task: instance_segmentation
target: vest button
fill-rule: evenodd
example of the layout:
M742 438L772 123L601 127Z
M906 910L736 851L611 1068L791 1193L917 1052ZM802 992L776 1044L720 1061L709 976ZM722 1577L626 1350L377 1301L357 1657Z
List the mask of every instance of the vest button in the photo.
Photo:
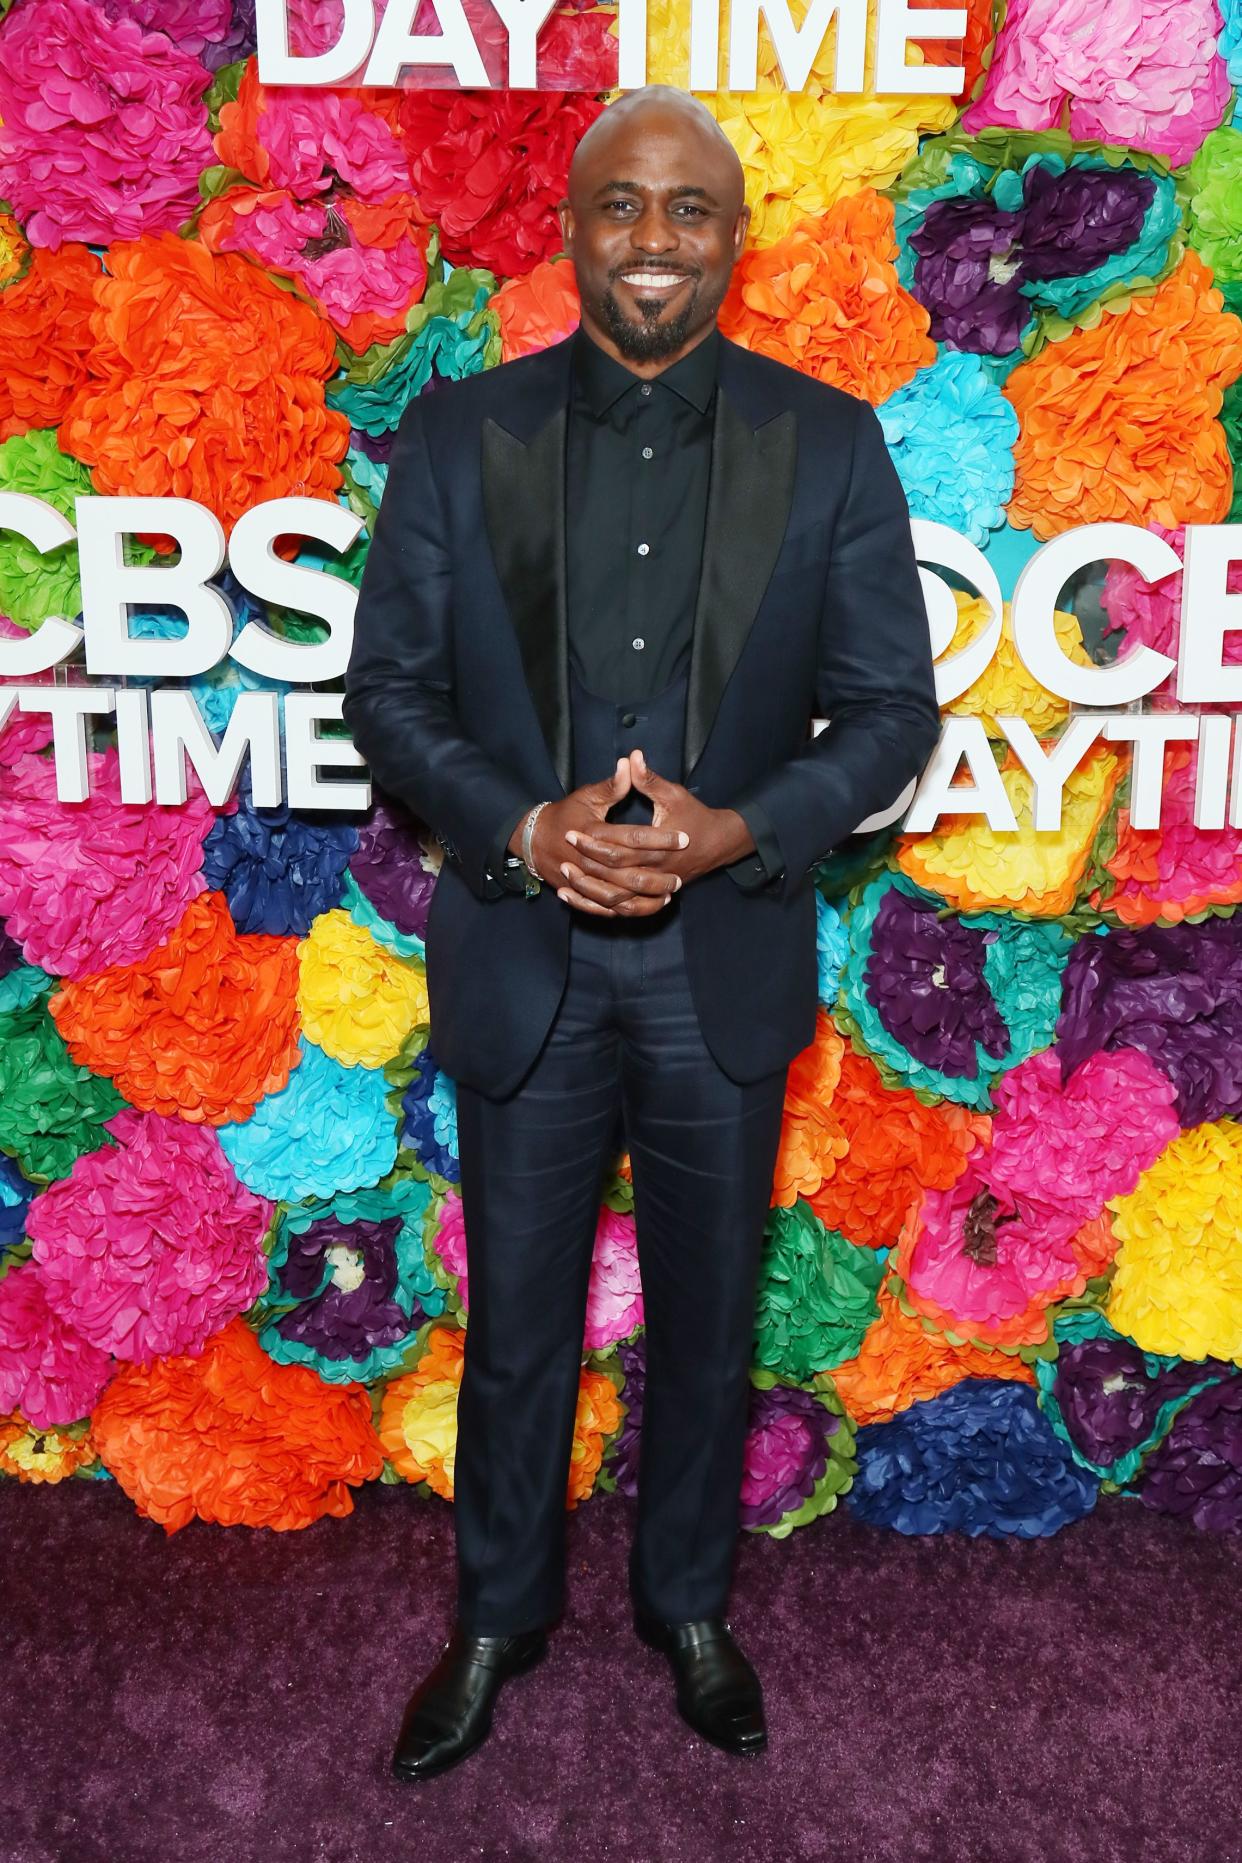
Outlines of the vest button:
M624 726L631 727L637 723L637 715L632 712L627 712L623 714L621 722Z

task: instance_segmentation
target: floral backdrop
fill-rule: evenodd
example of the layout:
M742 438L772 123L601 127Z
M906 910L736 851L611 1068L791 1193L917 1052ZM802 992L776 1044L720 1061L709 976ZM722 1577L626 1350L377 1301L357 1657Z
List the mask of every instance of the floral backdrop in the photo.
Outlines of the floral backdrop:
M1242 1527L1242 833L1194 826L1195 748L1169 751L1163 828L1131 826L1126 750L1100 743L1069 779L1061 829L1034 831L1030 780L1010 757L1000 767L1020 832L950 816L932 834L857 837L818 870L820 1026L791 1069L755 1321L743 1526L779 1536L838 1506L901 1532L1048 1535L1118 1494L1210 1530ZM111 1480L169 1534L193 1519L287 1530L350 1511L355 1487L376 1479L452 1499L456 1400L469 1305L452 1080L436 1065L422 939L440 853L431 827L381 795L361 819L231 803L139 808L121 803L116 742L96 732L89 803L57 803L47 717L17 712L0 734L0 1465L16 1481ZM303 545L297 559L358 585L398 420L409 399L562 338L579 316L555 213L576 141L616 93L616 15L562 0L540 39L540 91L268 89L257 80L252 0L16 0L0 17L0 485L72 513L79 494L191 497L230 526L255 503L295 492L342 502L365 521L355 548L331 560ZM915 514L951 525L988 552L1006 590L1037 543L1096 518L1143 524L1179 544L1182 525L1232 519L1242 427L1242 0L972 0L960 97L833 95L831 39L801 93L789 95L764 37L756 92L703 95L742 160L754 222L721 318L728 336L875 404ZM600 1206L567 1505L635 1483L645 1360L628 1157L617 1156ZM1179 588L1119 566L1066 592L1060 643L1080 661L1175 640ZM0 631L13 637L82 608L75 546L44 554L0 531ZM1019 713L1047 745L1069 712L1025 673L1007 630L990 668L951 708L984 720ZM685 83L686 5L650 0L649 79ZM191 686L215 732L256 677L231 664ZM254 601L226 572L218 584L236 616L308 640L319 623ZM341 18L333 0L292 7L294 50L331 46ZM491 76L504 49L489 9L467 5ZM958 646L985 624L981 603L959 594ZM174 636L175 611L133 614L135 632ZM132 560L157 561L171 539L140 537Z

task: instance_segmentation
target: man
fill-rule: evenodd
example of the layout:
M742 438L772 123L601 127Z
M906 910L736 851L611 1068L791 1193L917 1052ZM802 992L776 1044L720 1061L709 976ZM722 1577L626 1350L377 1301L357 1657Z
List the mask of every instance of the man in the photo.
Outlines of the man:
M485 1738L502 1681L540 1660L563 1598L565 1500L592 1248L605 1172L623 1129L631 1161L646 1323L646 1391L630 1588L637 1634L670 1658L682 1717L718 1747L749 1755L766 1742L761 1685L724 1620L738 1525L756 1289L789 1061L813 1039L818 991L814 866L870 813L891 803L929 757L939 726L925 612L905 502L874 412L861 401L723 339L715 322L750 223L739 159L709 113L687 93L655 85L615 101L580 140L558 214L581 294L581 328L546 350L415 400L403 415L360 593L344 715L377 780L432 824L445 851L426 930L433 1046L456 1086L470 1293L455 1470L458 1606L450 1640L409 1701L392 1761L398 1778L425 1779L458 1762Z

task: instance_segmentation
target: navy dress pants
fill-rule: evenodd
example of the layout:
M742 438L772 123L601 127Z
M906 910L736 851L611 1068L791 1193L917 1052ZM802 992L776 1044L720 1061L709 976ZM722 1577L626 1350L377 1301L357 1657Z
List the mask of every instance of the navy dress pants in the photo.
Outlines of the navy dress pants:
M757 1283L780 1131L787 1069L743 1085L723 1074L703 1041L685 973L680 900L636 922L601 918L573 909L567 987L544 1045L521 1085L503 1100L458 1088L458 1131L469 1297L455 1467L458 1619L471 1634L511 1634L552 1621L563 1609L567 1483L581 1361L589 1272L603 1186L622 1118L632 1166L637 1244L645 1306L646 1378L636 1523L629 1564L630 1595L648 1610L671 1622L725 1613L738 1532Z

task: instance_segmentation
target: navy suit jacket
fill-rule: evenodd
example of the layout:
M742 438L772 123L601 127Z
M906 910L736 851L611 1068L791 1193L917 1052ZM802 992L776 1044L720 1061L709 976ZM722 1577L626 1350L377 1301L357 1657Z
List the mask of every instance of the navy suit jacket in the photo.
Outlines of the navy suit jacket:
M784 1066L815 1037L818 970L814 867L869 815L891 803L928 760L940 731L928 629L905 497L872 408L861 400L724 339L720 359L702 565L689 668L683 770L670 774L711 807L756 803L774 828L784 865L777 879L745 892L721 868L688 883L679 896L689 981L706 1044L730 1077L745 1082ZM565 578L564 483L572 337L414 400L402 415L359 593L343 716L375 779L434 829L445 853L426 926L427 980L435 1055L453 1079L499 1098L517 1086L540 1048L564 988L572 912L548 885L532 898L503 889L487 865L497 825L524 805L569 793L572 769Z

